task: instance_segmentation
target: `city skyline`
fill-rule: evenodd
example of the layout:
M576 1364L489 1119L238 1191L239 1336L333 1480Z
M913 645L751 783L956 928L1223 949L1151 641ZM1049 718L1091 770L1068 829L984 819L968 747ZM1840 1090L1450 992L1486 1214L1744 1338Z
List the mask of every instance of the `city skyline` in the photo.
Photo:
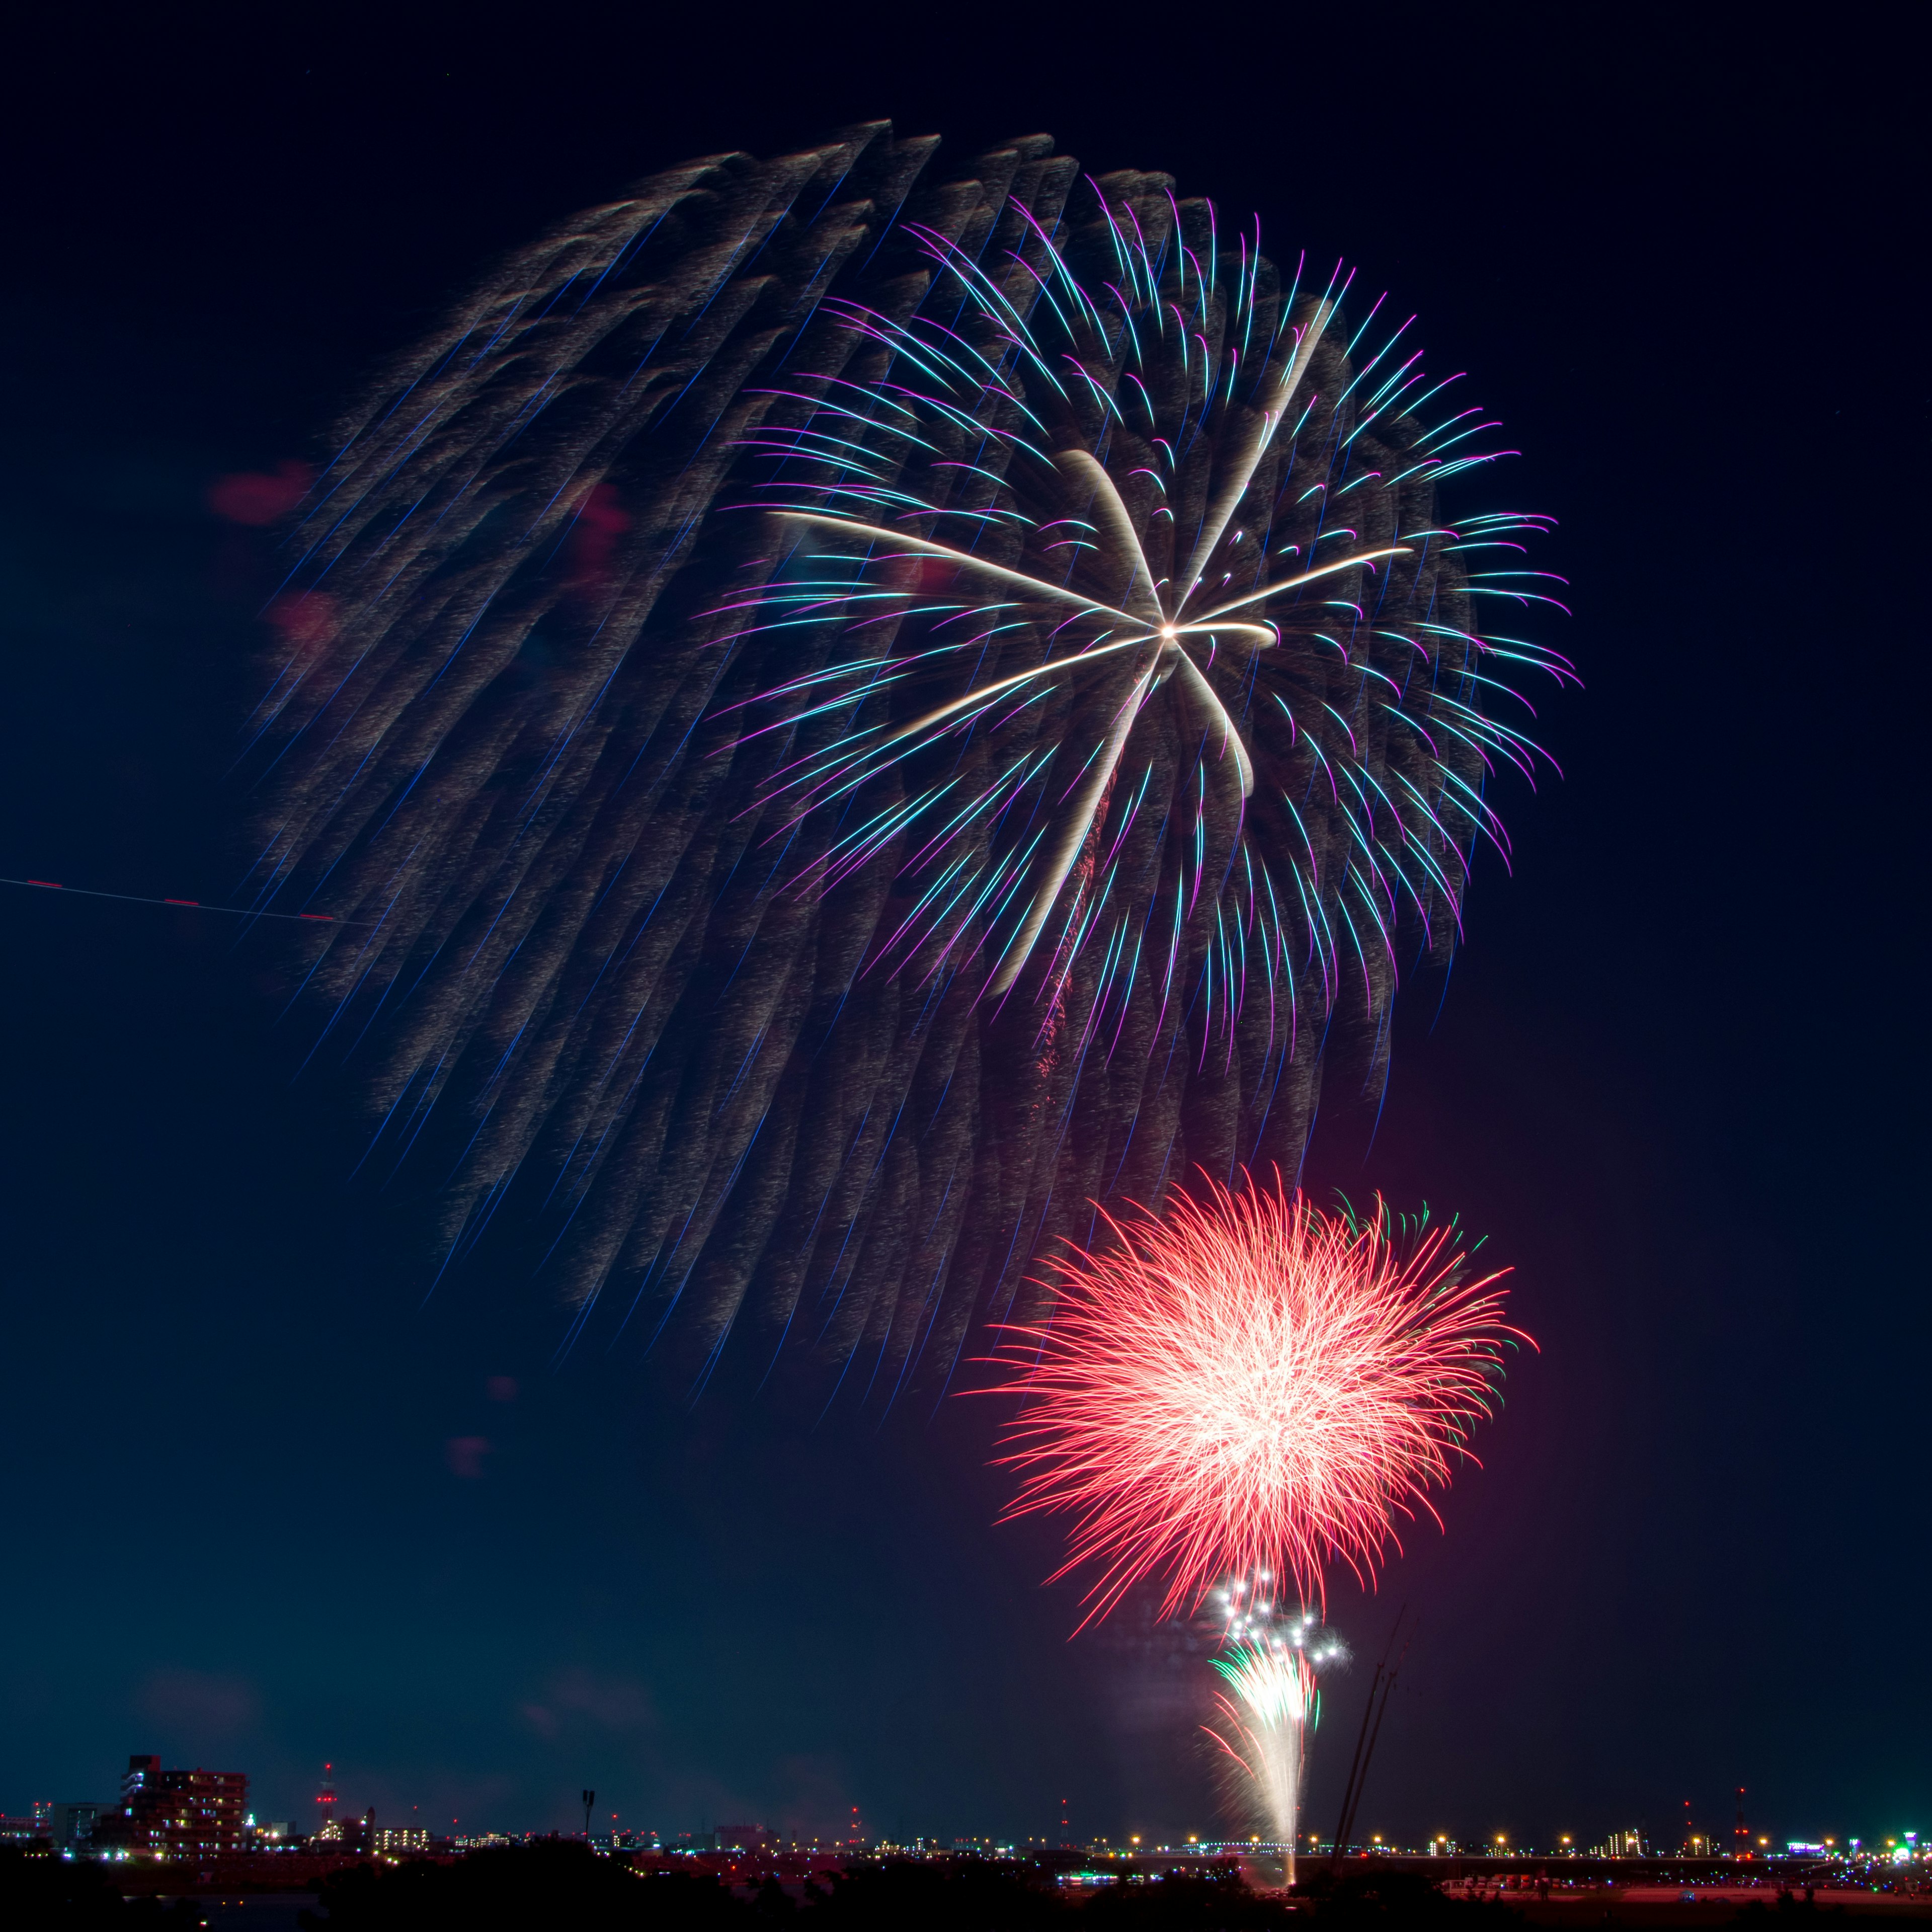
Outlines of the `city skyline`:
M257 1817L247 1772L166 1766L154 1754L132 1754L113 1797L98 1801L37 1800L23 1813L0 1812L0 1842L49 1840L56 1850L125 1857L224 1857L248 1851L340 1848L349 1853L398 1855L476 1849L544 1836L583 1837L598 1847L670 1852L962 1852L1006 1858L1058 1850L1129 1856L1281 1852L1283 1845L1262 1832L1071 1831L1071 1798L1060 1800L1060 1831L1034 1834L868 1829L859 1807L823 1829L721 1822L669 1830L624 1820L621 1810L606 1810L589 1788L578 1793L586 1823L578 1833L487 1820L425 1817L417 1804L400 1818L344 1801L333 1762L326 1762L308 1804L287 1818ZM1642 1820L1609 1830L1598 1840L1570 1831L1535 1835L1504 1828L1417 1837L1364 1830L1344 1841L1360 1854L1490 1858L1774 1861L1792 1856L1906 1864L1932 1856L1915 1829L1784 1838L1759 1829L1748 1820L1742 1787L1730 1821L1714 1825L1688 1800L1662 1828L1647 1828ZM1306 1830L1296 1838L1310 1856L1334 1850L1333 1835Z
M1438 1804L1426 1828L1360 1821L1346 1842L1361 1847L1484 1857L1506 1851L1547 1856L1761 1858L1814 1850L1838 1856L1915 1847L1921 1834L1906 1814L1860 1821L1829 1809L1796 1826L1780 1814L1762 1815L1744 1786L1698 1801L1681 1798L1656 1818L1637 1805L1624 1806L1613 1823L1580 1820L1552 1806L1540 1827L1477 1815L1482 1808ZM589 1832L593 1840L695 1850L754 1840L794 1846L919 1846L989 1850L1068 1846L1184 1849L1190 1845L1272 1842L1264 1832L1233 1830L1226 1816L1184 1820L1072 1821L1084 1808L1076 1795L1061 1795L1050 1806L1060 1822L1028 1832L1024 1820L970 1821L970 1827L878 1816L862 1803L815 1816L796 1812L768 1824L758 1805L725 1804L708 1816L679 1816L662 1805L647 1816L627 1808L622 1787L592 1792ZM0 1836L62 1834L60 1814L128 1808L145 1788L172 1791L220 1784L223 1814L278 1840L327 1839L373 1820L376 1829L464 1845L552 1832L582 1835L585 1792L559 1791L548 1814L535 1820L487 1814L449 1814L392 1794L380 1803L352 1768L325 1760L305 1792L291 1800L286 1786L265 1785L246 1771L170 1765L154 1754L130 1754L108 1796L36 1799L17 1812L0 1803ZM1298 1833L1310 1847L1333 1848L1334 1824ZM1369 1798L1363 1820L1379 1821L1385 1808Z

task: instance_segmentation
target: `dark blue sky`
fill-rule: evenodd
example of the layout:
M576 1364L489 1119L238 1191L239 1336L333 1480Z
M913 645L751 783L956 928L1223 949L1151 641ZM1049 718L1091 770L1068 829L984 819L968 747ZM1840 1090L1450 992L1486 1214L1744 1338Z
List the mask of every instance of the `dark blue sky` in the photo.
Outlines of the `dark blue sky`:
M1683 1798L1723 1826L1737 1784L1766 1831L1871 1834L1930 1824L1918 1418L1925 1367L1920 895L1924 380L1905 322L1903 184L1924 174L1882 76L1809 46L1776 54L1632 16L1600 40L1384 32L1072 44L963 22L918 47L738 14L743 34L573 20L567 40L338 28L26 49L8 85L12 242L0 338L10 394L0 526L5 625L0 873L215 900L238 872L227 766L266 556L206 507L215 478L308 455L335 401L495 251L656 166L732 146L772 151L866 115L974 146L1042 127L1092 166L1160 166L1318 257L1346 252L1509 425L1520 501L1562 519L1546 561L1574 581L1576 617L1550 627L1589 688L1544 710L1562 782L1504 794L1518 860L1480 874L1454 983L1408 988L1386 1110L1330 1106L1311 1182L1457 1207L1516 1269L1516 1315L1541 1342L1433 1526L1418 1527L1372 1600L1338 1586L1334 1619L1371 1655L1403 1602L1420 1618L1360 1825L1404 1836L1672 1828ZM481 1826L567 1825L585 1784L627 1823L688 1831L724 1817L944 1833L1046 1833L1067 1795L1077 1832L1213 1829L1190 1671L1118 1636L1067 1644L1072 1597L1041 1589L1051 1534L996 1528L989 1404L817 1426L809 1394L724 1376L702 1401L628 1342L554 1360L565 1324L508 1244L424 1304L434 1176L350 1180L364 1134L351 1080L298 1066L307 1040L276 1016L273 950L212 917L9 891L0 1416L8 1586L0 1594L0 1807L106 1792L130 1750L248 1770L262 1814L302 1816L328 1758L350 1805ZM1368 1672L1333 1686L1313 1779L1325 1826Z

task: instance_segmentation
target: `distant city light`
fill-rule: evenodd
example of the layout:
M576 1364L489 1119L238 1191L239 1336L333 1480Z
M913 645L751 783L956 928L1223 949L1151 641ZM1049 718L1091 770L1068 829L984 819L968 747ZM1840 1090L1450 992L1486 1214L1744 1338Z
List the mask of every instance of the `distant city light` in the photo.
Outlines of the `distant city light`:
M120 1804L35 1800L26 1816L0 1815L0 1847L39 1842L44 1852L65 1861L226 1861L237 1890L278 1890L316 1877L302 1855L326 1873L367 1859L381 1867L554 1841L546 1828L465 1828L453 1817L446 1833L418 1823L380 1827L373 1808L356 1816L330 1781L319 1828L300 1831L248 1809L248 1778L241 1772L166 1771L158 1757L130 1759ZM1859 1890L1921 1894L1932 1877L1932 1840L1907 1829L1871 1839L1753 1837L1742 1830L1718 1838L1688 1832L1661 1847L1633 1828L1581 1849L1572 1832L1517 1844L1506 1829L1461 1845L1447 1832L1399 1842L1379 1831L1330 1850L1442 1859L1430 1875L1449 1897L1510 1900L1534 1888L1540 1899L1610 1887L1668 1886L1685 1903L1706 1898L1706 1887L1778 1889L1780 1894ZM1041 1877L1058 1887L1158 1884L1164 1868L1137 1863L1145 1835L1091 1834L1081 1850L1068 1832L1064 1798L1060 1834L1014 1842L987 1837L869 1836L856 1814L826 1838L772 1831L752 1822L679 1832L620 1828L621 1814L608 1813L609 1828L586 1834L589 1850L638 1871L699 1869L740 1887L825 1878L837 1866L897 1859L1037 1858L1050 1868ZM1154 1854L1196 1871L1238 1857L1244 1871L1276 1885L1303 1844L1311 1858L1325 1842L1318 1831L1222 1835L1215 1832L1160 1836ZM1597 1870L1576 1863L1534 1870L1534 1861L1552 1857L1652 1862L1665 1869ZM1737 1863L1736 1877L1718 1880L1705 1861Z

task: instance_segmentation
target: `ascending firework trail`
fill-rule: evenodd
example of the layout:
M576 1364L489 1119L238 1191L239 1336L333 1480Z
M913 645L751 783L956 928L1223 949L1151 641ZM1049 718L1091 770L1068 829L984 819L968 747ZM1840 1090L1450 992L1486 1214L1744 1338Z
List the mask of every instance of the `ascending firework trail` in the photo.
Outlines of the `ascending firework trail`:
M1478 599L1532 595L1510 562L1534 518L1498 512L1438 520L1436 484L1474 464L1482 418L1425 377L1402 331L1344 310L1345 278L1286 271L1155 174L1087 178L1044 137L1015 142L952 175L880 123L779 160L712 158L650 178L507 261L378 383L304 506L276 619L290 646L253 724L264 809L259 902L365 922L316 930L305 968L326 1039L373 1055L380 1144L400 1151L452 1111L452 1250L478 1234L519 1178L557 1225L551 1265L586 1316L608 1288L654 1333L676 1310L714 1358L739 1316L830 1348L884 1399L917 1370L948 1372L976 1309L1008 1314L1030 1254L1117 1192L1154 1202L1186 1167L1300 1157L1327 1040L1343 1034L1376 1075L1400 957L1448 953L1475 842L1502 836L1483 794L1492 764L1533 754L1484 704L1513 664L1566 673L1549 653L1480 628Z
M1315 1668L1342 1654L1340 1646L1310 1612L1292 1616L1234 1615L1224 1649L1213 1664L1226 1690L1215 1695L1215 1721L1203 1727L1234 1774L1236 1789L1283 1854L1285 1881L1294 1884L1301 1788L1309 1741L1318 1719L1320 1699Z

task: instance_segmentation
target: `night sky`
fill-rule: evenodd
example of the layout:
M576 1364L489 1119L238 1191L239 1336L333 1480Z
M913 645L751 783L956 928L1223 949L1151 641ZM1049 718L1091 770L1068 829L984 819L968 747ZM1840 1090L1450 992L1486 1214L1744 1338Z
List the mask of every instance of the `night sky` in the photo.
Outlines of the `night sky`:
M1516 869L1481 858L1459 963L1405 988L1384 1109L1329 1084L1309 1183L1457 1208L1515 1270L1514 1314L1538 1340L1452 1492L1366 1598L1344 1576L1330 1605L1358 1661L1330 1686L1311 1822L1329 1828L1363 1690L1399 1607L1419 1618L1358 1828L1529 1838L1730 1822L1733 1787L1774 1837L1932 1829L1922 1441L1928 1340L1922 1171L1924 374L1905 311L1924 155L1905 134L1902 66L1856 30L1775 50L1662 14L1465 39L1456 23L1244 31L1198 9L1035 36L1058 9L909 10L889 40L830 11L776 28L725 6L664 28L647 8L397 28L375 14L145 42L107 33L13 46L8 128L0 873L215 902L232 889L244 802L227 784L269 542L208 508L217 478L310 458L337 401L496 252L648 171L706 151L776 152L878 115L964 154L1040 128L1093 167L1151 166L1262 220L1271 250L1354 260L1526 452L1498 498L1561 519L1540 561L1572 580L1576 616L1540 622L1588 686L1539 706L1562 779L1500 788ZM557 1356L566 1318L523 1268L489 1259L425 1300L435 1175L351 1176L367 1138L352 1073L300 1065L310 1036L280 1010L275 947L216 916L3 889L7 1026L0 1408L0 1808L109 1792L130 1751L249 1772L258 1815L304 1819L325 1759L349 1808L448 1828L568 1826L586 1784L622 1825L680 1832L740 1817L813 1830L1056 1836L1063 1796L1076 1835L1218 1829L1188 1665L1120 1630L1069 1644L1075 1594L1042 1588L1054 1532L1000 1528L988 1402L818 1423L813 1391L725 1373L704 1396L630 1340Z

